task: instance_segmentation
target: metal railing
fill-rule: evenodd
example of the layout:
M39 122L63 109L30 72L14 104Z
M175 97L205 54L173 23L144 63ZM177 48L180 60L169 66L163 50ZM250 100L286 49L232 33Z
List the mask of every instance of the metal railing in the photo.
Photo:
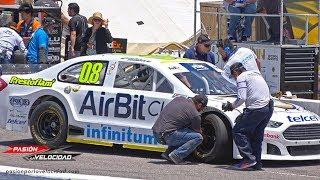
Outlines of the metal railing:
M197 10L198 2L198 0L194 0L194 42L196 42L197 24L197 13L204 14L209 14L221 16L229 16L233 15L238 16L243 16L262 17L280 17L280 46L283 45L283 29L284 24L283 23L284 17L289 16L289 17L300 16L305 16L306 21L305 26L305 45L308 45L309 31L309 18L312 17L318 17L318 46L320 42L320 12L319 14L320 8L320 0L318 2L318 14L306 14L308 13L302 14L284 13L284 5L283 0L281 0L281 10L280 14L267 14L261 13L251 14L237 13L211 12L201 11Z

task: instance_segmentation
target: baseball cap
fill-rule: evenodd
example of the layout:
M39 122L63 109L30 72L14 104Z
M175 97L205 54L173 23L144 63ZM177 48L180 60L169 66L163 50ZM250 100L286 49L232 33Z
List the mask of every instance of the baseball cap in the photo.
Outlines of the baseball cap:
M238 62L235 63L230 66L230 77L228 78L232 78L233 71L238 70L242 68L244 68L245 69L242 63Z
M206 45L212 45L213 43L213 41L209 38L207 34L202 34L198 37L197 42L200 43L204 43Z
M203 94L198 94L200 95L197 95L192 98L194 102L200 103L204 105L205 106L207 106L208 100L207 96Z

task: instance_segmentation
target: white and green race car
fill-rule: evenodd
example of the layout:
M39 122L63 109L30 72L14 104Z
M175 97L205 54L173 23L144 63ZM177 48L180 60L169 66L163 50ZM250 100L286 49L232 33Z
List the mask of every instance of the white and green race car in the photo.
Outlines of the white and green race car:
M236 87L222 76L222 71L211 64L199 61L162 56L151 56L147 57L123 55L97 55L76 58L56 65L37 73L22 75L2 75L0 81L0 124L2 128L13 131L30 132L35 142L54 148L58 147L67 142L72 142L110 146L119 144L126 148L138 149L154 151L164 151L166 147L156 142L153 136L151 128L164 106L176 96L183 96L192 97L196 94L203 93L207 94L209 99L208 106L202 113L202 124L204 140L194 153L196 157L203 161L211 161L224 158L241 158L232 140L231 131L235 119L242 111L243 107L235 109L231 112L222 112L221 107L223 102L232 101L236 98ZM274 113L266 129L262 149L262 158L272 160L303 160L320 159L320 116L291 104L286 104L276 101Z

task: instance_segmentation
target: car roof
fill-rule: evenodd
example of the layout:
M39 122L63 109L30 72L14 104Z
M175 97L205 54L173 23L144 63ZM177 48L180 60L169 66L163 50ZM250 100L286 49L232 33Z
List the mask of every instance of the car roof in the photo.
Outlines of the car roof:
M73 65L73 64L82 62L87 61L112 61L137 63L141 64L145 64L158 69L158 68L165 69L172 64L181 63L207 63L202 61L183 58L179 58L168 55L155 54L151 55L139 55L119 54L115 53L113 54L103 54L87 56L82 56L72 59L65 61L45 70L44 71L44 72L53 70L57 70L58 71L66 67Z

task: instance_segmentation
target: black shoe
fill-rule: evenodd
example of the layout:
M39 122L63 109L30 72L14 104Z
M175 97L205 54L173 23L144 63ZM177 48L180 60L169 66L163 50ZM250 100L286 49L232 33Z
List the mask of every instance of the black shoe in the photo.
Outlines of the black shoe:
M191 164L191 162L185 161L184 160L179 158L178 156L173 153L171 153L170 152L169 157L174 164L179 165L186 165Z
M263 170L262 167L262 163L258 163L253 166L251 168L256 171L262 171Z
M245 42L248 41L248 37L246 36L242 36L241 38L241 42Z
M232 42L235 42L237 40L232 36L228 35L228 39Z
M161 157L166 160L170 162L173 162L170 158L168 154L165 152L161 154Z

